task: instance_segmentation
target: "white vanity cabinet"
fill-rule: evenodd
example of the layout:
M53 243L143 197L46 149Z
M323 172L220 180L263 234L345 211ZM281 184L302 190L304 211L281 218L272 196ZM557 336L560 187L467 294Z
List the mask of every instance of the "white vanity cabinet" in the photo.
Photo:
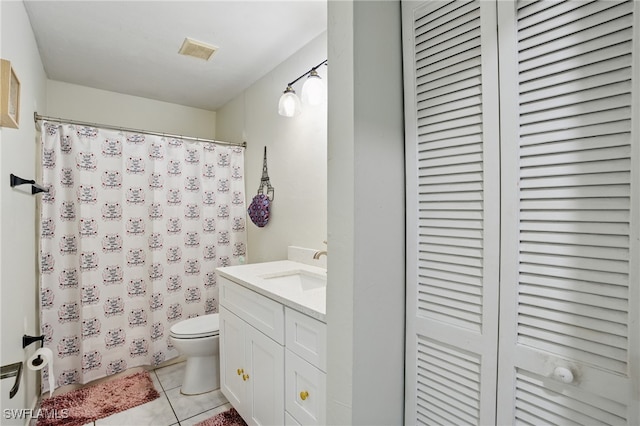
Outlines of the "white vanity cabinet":
M326 324L318 319L325 315L310 307L293 302L282 295L273 294L266 288L252 286L247 280L224 274L220 279L220 371L221 391L249 425L326 425Z
M220 367L221 391L249 425L271 425L284 424L284 314L282 305L223 278L220 289Z

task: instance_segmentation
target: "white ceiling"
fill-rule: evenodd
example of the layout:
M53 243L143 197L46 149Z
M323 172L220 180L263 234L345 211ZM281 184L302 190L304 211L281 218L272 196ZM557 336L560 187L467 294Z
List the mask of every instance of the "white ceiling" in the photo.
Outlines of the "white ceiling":
M216 110L263 76L326 29L327 15L326 0L250 1L92 1L24 0L48 78L54 80L209 110ZM185 37L214 45L220 48L209 61L177 54ZM288 81L282 81L283 91Z

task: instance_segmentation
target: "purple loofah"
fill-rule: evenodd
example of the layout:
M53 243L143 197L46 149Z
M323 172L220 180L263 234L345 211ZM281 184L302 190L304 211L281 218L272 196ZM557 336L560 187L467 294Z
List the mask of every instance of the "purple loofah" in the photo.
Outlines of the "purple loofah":
M253 199L249 207L248 212L249 216L254 224L259 227L264 227L268 223L270 212L270 201L267 195L263 194L257 194Z

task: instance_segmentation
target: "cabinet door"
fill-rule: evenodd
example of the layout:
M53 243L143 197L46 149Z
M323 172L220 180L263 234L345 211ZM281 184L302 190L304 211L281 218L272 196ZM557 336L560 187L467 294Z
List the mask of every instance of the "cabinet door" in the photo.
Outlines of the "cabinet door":
M499 240L499 165L496 6L494 1L404 1L402 5L405 91L407 218L407 306L405 424L495 424L495 406L497 363Z
M247 364L248 377L246 381L248 394L247 399L250 405L248 416L244 419L251 425L279 425L284 424L284 347L269 338L251 326L246 325L245 332L245 356Z
M499 2L501 80L503 209L499 371L498 424L593 424L640 425L640 353L639 307L640 303L639 250L639 121L640 1L550 1Z
M285 356L286 369L285 382L285 403L286 411L290 413L303 425L326 425L326 374L294 353L287 349Z
M220 375L221 391L229 401L237 410L244 417L246 410L244 406L247 399L246 390L247 388L242 376L247 374L248 368L245 358L245 334L244 330L245 324L241 319L221 306L219 315L220 323Z

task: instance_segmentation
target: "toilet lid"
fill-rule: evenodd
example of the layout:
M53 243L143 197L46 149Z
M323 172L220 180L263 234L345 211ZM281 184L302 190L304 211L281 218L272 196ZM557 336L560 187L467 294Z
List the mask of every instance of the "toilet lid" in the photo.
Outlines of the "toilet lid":
M181 321L173 325L170 329L171 335L179 337L191 338L211 336L219 334L219 319L218 314L210 314L196 317Z

